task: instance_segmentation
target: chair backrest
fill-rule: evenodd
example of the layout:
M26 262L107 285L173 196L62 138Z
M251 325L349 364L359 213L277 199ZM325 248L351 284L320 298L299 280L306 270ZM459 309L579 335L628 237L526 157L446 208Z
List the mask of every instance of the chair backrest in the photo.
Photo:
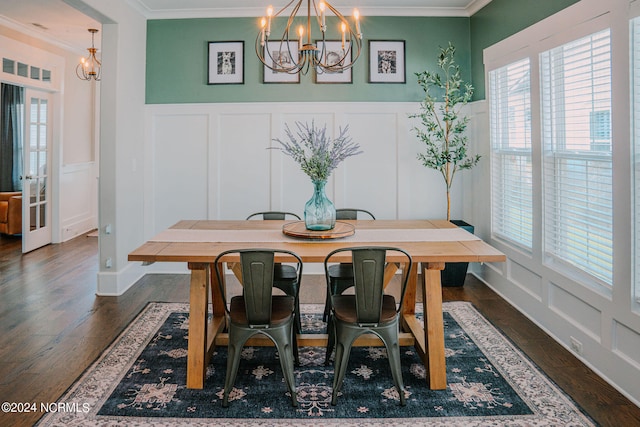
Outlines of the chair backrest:
M285 220L288 216L293 217L299 220L301 219L297 214L289 212L277 211L267 211L263 212L259 212L249 215L246 219L248 220L260 216L264 220Z
M352 208L342 208L340 209L336 209L336 220L358 220L359 213L363 213L367 215L374 220L376 219L374 215L370 212L366 210L362 209Z
M226 295L223 283L220 262L223 257L239 253L242 278L243 294L247 319L248 323L251 327L260 328L268 327L271 319L272 295L274 278L274 259L276 254L286 254L295 259L298 283L300 282L302 271L302 259L292 251L268 249L238 249L223 252L217 256L214 265L216 266L215 270L222 295ZM224 309L228 312L227 304Z
M410 271L412 267L412 257L404 250L396 247L364 246L336 249L327 256L324 263L328 286L328 292L332 292L329 282L328 264L333 256L341 252L351 252L354 276L354 282L356 305L356 315L358 324L375 324L380 321L384 291L384 281L387 253L393 251L403 255L405 264L401 286L401 295L398 310L402 305Z

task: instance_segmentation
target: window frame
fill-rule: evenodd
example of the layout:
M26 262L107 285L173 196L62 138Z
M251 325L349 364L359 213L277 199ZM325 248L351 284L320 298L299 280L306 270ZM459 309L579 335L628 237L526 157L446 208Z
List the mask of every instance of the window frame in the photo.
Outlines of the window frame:
M513 246L530 255L533 250L534 225L533 186L533 138L532 109L531 58L524 57L488 71L488 91L490 95L489 103L491 164L491 231L493 237ZM529 197L528 204L529 211L525 212L526 202L520 203L516 211L522 219L528 214L531 225L529 234L517 235L508 230L511 217L503 215L503 207L516 198L519 194L512 198L505 197L501 190L505 185L504 161L509 161L510 157L517 163L516 170L523 164L517 160L527 159L531 169L530 175L515 173L522 180L530 180L529 195L526 190L520 194ZM517 73L519 68L523 71L523 78L527 78L525 99L517 99L517 103L509 104L509 72ZM524 120L523 139L511 140L510 135L511 126L516 121L512 108L522 107ZM520 143L521 147L517 146L511 146L511 142ZM494 85L494 81L499 81L499 85ZM495 95L500 92L499 100ZM505 114L500 116L501 111Z
M584 123L575 120L575 115L595 111L597 89L601 87L593 77L599 63L593 61L599 47L598 41L606 39L608 62L608 82L603 83L604 89L608 84L608 96L604 102L612 110L612 76L611 29L604 28L563 43L539 53L541 94L540 102L541 116L541 133L543 188L543 264L588 286L611 292L614 281L614 252L613 159L612 152L593 151L591 137L589 147L579 145L578 136L584 132ZM581 169L598 168L606 169L606 163L610 172L608 179L609 193L608 206L602 206L609 214L608 228L591 227L587 222L591 212L595 216L600 212L593 210L592 194L587 189L593 180L586 178L590 175L585 172L585 180L580 180ZM583 70L573 76L567 72L579 68L571 61L586 60L592 66L585 72L590 75L590 92L571 87L583 74ZM608 242L608 253L601 257L596 249ZM587 59L583 50L573 51L576 46L590 46ZM585 199L573 201L569 196L575 189L577 196ZM572 162L576 162L575 177L570 171ZM589 98L590 103L578 99L582 96ZM580 218L579 209L584 210L585 215ZM579 236L579 232L586 232L587 237ZM594 166L594 162L600 162L602 166ZM580 245L587 248L581 252Z

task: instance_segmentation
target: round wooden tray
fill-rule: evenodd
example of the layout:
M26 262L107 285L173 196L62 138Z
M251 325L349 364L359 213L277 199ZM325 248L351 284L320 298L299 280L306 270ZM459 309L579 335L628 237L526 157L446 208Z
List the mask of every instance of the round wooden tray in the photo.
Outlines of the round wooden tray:
M353 235L355 232L355 228L353 224L345 223L347 222L336 221L334 228L330 230L316 231L306 229L304 221L298 221L294 222L288 223L283 226L282 230L285 235L298 238L311 239L338 239Z

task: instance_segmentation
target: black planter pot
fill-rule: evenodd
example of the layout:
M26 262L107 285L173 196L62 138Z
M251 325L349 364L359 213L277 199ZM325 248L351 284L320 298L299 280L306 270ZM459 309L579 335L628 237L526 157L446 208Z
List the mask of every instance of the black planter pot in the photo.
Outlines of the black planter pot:
M463 262L459 263L446 263L444 268L441 272L441 280L442 286L451 287L456 287L463 286L465 280L468 267L468 262ZM470 233L474 233L474 226L467 223L461 220L451 220L450 222L459 227L464 229Z

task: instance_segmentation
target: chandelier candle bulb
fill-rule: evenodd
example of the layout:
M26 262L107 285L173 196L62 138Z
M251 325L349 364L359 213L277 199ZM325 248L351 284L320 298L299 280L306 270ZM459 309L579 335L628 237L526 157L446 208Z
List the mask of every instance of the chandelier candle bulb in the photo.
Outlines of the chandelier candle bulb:
M346 25L344 22L341 24L342 34L342 47L343 51L345 49Z
M273 13L273 7L271 6L270 5L267 9L267 18L268 16L267 25L267 29L266 33L267 37L270 36L271 28L271 21Z
M303 46L303 44L304 28L301 24L298 29L299 37L299 49L301 50Z
M361 40L362 36L360 26L359 17L359 13L358 9L354 9L354 11L353 13L356 25L356 31L357 35Z
M266 19L263 17L261 20L261 45L264 46L265 40L265 35Z
M325 11L325 8L326 6L324 2L320 2L319 5L319 7L321 15L321 31L324 33L326 30Z

